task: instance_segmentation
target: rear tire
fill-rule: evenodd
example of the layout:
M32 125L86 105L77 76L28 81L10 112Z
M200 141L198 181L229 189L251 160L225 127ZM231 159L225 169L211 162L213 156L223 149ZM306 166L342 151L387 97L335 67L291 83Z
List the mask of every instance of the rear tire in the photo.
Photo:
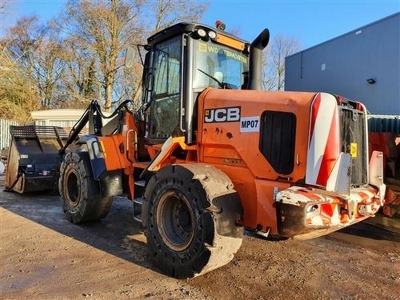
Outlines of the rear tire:
M150 180L146 188L145 197L148 201L148 223L145 232L147 239L149 255L156 265L169 275L178 278L187 278L203 274L222 266L230 262L242 243L243 228L237 226L236 222L240 219L242 210L239 198L229 178L221 171L207 165L195 164L182 166L178 165L166 166L154 175Z
M113 200L113 196L102 197L101 195L99 182L93 179L88 152L68 152L65 156L60 168L59 189L61 205L65 214L66 219L73 223L77 224L82 222L98 220L105 217L109 211Z

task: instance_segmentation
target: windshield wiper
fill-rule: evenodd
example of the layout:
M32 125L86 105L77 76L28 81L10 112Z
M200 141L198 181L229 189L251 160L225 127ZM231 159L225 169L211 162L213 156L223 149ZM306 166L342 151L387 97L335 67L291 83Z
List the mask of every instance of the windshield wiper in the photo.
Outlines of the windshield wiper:
M199 71L215 81L216 82L218 83L219 87L223 89L227 89L228 88L228 84L224 83L225 82L220 82L218 79L213 76L212 76L204 71L200 69L198 69Z

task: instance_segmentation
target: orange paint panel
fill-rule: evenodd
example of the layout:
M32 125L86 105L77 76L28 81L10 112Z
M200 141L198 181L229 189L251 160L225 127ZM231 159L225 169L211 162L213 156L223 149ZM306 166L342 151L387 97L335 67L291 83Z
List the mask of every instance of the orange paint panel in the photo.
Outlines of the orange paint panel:
M199 154L198 161L212 164L224 171L233 181L242 201L244 212L243 225L254 229L261 226L263 232L270 228L272 234L277 234L277 220L274 199L274 188L281 190L287 188L296 181L305 179L310 111L311 101L313 100L315 93L300 93L296 92L274 93L259 91L208 89L200 95L199 104L197 134L196 138L199 146ZM296 138L294 148L293 172L289 174L278 174L260 151L260 126L250 131L242 130L241 119L257 121L261 124L263 111L292 112L296 117ZM279 177L291 178L292 183L275 181Z
M125 166L123 156L125 154L121 154L119 150L118 146L120 142L120 136L114 135L115 136L103 137L99 137L99 141L101 145L103 154L104 156L106 167L108 171L120 169L124 167Z
M197 135L197 139L200 147L203 147L204 151L200 153L199 161L203 161L209 153L205 148L219 148L223 145L228 145L238 153L243 162L252 172L257 177L273 180L282 175L276 172L261 152L259 146L260 142L259 131L249 132L241 132L241 120L237 118L237 109L240 108L240 118L255 119L259 118L260 123L263 111L271 111L292 112L296 117L296 139L294 149L294 168L292 174L285 174L282 176L291 177L295 181L305 178L306 156L308 144L308 132L310 108L314 93L273 93L262 91L245 91L209 89L202 93L199 102L199 119ZM214 118L210 118L210 111L214 110Z
M248 168L237 167L228 165L214 164L215 167L223 171L230 178L234 185L235 190L238 192L243 208L245 224L241 224L250 228L255 228L257 225L257 194L254 181L254 177L251 173Z
M273 181L256 179L255 182L258 202L257 203L257 220L258 224L262 225L262 229L263 231L269 228L271 229L270 234L278 234L277 222L277 218L275 205L275 201L274 197L276 193L282 190L289 188L290 184L285 182Z
M266 232L269 228L271 234L277 234L277 219L275 205L274 194L279 191L289 187L289 183L283 182L271 181L254 178L249 169L239 167L224 165L213 165L215 166L227 174L233 182L235 189L238 193L243 207L243 221L239 223L247 228L256 229Z
M245 165L239 154L235 149L227 148L208 147L204 147L204 157L203 161L204 163L215 164L219 164L230 165L240 167L244 167Z

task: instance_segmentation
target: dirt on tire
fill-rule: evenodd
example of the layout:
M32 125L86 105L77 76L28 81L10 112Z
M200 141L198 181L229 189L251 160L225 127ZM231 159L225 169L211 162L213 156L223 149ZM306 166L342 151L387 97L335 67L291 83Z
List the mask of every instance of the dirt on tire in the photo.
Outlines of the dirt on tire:
M151 264L147 256L146 240L141 226L132 219L132 205L126 198L116 198L107 217L99 221L77 226L65 220L57 195L21 195L0 190L0 299L230 299L400 299L400 235L362 222L347 229L317 239L305 241L292 240L280 241L268 241L250 234L245 235L242 246L229 264L204 275L193 279L179 280L166 276ZM0 187L3 187L3 179L0 175Z
M87 152L80 151L82 152L69 152L65 157L61 165L60 170L59 189L61 205L67 219L71 222L76 224L88 221L100 220L108 214L114 197L104 197L102 196L98 182L93 179L93 175L91 173L89 155Z
M145 197L148 201L148 225L145 233L149 251L149 257L167 274L176 278L190 278L209 272L230 262L242 243L243 229L235 225L240 218L242 210L239 199L231 181L225 174L211 166L193 164L186 166L166 166L150 179L146 188Z

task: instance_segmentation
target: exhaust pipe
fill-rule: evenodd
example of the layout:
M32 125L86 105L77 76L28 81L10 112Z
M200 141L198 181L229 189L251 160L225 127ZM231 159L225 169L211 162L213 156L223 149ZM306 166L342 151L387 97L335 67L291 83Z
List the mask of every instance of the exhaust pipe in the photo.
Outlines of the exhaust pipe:
M270 34L268 29L264 29L254 40L251 44L250 47L249 70L249 80L247 89L252 90L261 90L262 88L261 68L262 62L262 52L264 48L268 45Z

